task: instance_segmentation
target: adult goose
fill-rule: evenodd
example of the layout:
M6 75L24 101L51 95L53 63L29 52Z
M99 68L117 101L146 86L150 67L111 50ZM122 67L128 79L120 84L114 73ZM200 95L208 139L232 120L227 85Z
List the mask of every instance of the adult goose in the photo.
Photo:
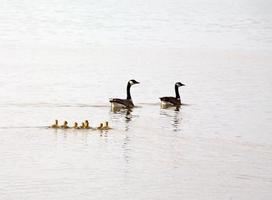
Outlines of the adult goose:
M131 96L130 89L132 85L138 84L140 83L133 79L131 80L129 80L127 84L127 97L126 99L122 99L116 98L110 99L111 107L114 108L133 108L134 106Z
M163 107L174 106L180 106L181 104L180 96L178 88L181 86L185 86L185 84L180 83L182 82L178 82L176 83L175 84L175 91L176 97L162 97L160 98L161 102L161 106Z

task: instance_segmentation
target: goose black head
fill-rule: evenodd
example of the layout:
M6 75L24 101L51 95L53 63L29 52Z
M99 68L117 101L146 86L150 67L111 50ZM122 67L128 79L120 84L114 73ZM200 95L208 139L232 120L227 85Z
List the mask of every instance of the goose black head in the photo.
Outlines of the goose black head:
M139 82L133 79L128 82L130 85L139 84Z
M177 82L175 85L179 87L181 86L185 86L186 85L180 82Z

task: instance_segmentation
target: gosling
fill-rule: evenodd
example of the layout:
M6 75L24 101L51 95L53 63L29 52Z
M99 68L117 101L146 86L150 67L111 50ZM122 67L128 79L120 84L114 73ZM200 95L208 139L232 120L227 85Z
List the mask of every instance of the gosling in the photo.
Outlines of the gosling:
M82 121L81 126L79 126L80 129L84 129L85 125L84 121L83 123Z
M84 127L85 129L89 129L90 128L88 120L85 120Z
M55 124L54 124L49 127L54 128L59 128L58 121L59 120L55 120Z
M102 130L103 126L103 122L102 124L101 122L99 127L97 127L98 130Z
M60 127L64 129L65 129L69 128L68 123L67 121L64 121L64 124Z
M78 129L79 129L78 124L79 123L75 122L73 128Z
M102 125L103 127L102 128L103 130L107 130L111 129L109 126L109 122L107 121L103 124Z

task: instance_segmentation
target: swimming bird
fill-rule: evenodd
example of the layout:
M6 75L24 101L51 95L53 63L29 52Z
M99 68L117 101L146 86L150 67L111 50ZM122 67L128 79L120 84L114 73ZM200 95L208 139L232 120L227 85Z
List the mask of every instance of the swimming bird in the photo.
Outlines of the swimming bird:
M55 120L55 124L54 124L49 127L54 128L59 128L58 121L59 120Z
M103 123L100 123L99 127L97 127L98 130L102 130L103 126Z
M140 83L133 79L131 80L129 80L127 84L127 97L126 99L122 99L116 98L110 99L111 107L114 108L133 108L134 106L131 96L130 91L131 86L137 84L138 84Z
M79 129L78 124L79 123L75 122L73 128L78 129Z
M82 122L80 127L78 128L83 129L85 128L85 124L86 123Z
M84 127L85 129L89 129L90 127L89 128L89 124L88 120L85 120Z
M62 128L66 129L69 128L67 120L66 122L65 120L63 125L61 125L61 129Z
M175 91L176 97L162 97L160 98L161 102L161 106L163 107L172 106L180 106L181 104L180 96L178 88L181 86L185 86L185 84L180 83L182 82L178 82L176 83L175 84Z
M102 123L102 128L103 130L107 130L110 129L109 124L109 122L107 120L103 125Z

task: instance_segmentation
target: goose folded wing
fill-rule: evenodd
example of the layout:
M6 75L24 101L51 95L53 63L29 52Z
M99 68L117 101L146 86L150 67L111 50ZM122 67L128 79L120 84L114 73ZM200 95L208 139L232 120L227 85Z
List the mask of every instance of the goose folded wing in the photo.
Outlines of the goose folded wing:
M116 103L121 104L127 107L133 107L133 105L132 101L126 99L122 99L114 98L115 99L110 99L111 104L112 103Z
M173 97L161 97L160 100L166 102L170 103L174 105L180 105L181 104L179 100L177 98Z

